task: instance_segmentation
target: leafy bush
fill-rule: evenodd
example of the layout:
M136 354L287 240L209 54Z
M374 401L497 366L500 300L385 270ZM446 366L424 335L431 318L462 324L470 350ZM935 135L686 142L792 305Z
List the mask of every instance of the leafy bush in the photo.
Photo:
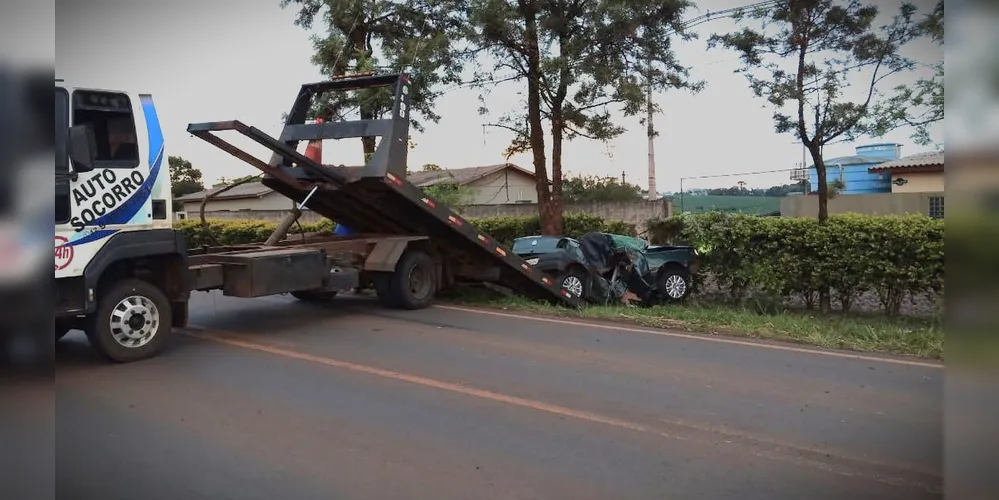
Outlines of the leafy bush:
M540 234L540 220L538 216L530 217L497 217L474 219L469 221L501 243L508 246L513 240L520 237ZM635 225L621 221L606 221L599 216L585 213L565 213L564 218L564 231L566 236L578 238L589 232L598 231L635 236L637 233Z
M207 231L202 226L199 219L186 219L174 223L174 228L181 231L186 238L188 246L192 248L204 246L218 245L222 246L258 243L265 241L276 228L278 223L261 220L243 220L207 219L208 226ZM333 221L324 220L318 223L295 224L288 232L292 234L315 232L333 232Z
M655 243L683 243L695 245L701 255L702 270L713 277L731 302L740 303L754 291L790 298L796 296L811 306L819 289L830 287L842 310L848 311L856 297L871 290L879 297L884 312L888 315L897 315L905 298L925 294L942 294L944 274L944 222L923 216L871 216L851 214L831 216L825 225L813 219L759 217L719 213L706 213L649 221L647 225L651 241Z
M207 233L198 219L188 219L174 223L175 228L182 231L186 236L189 246L194 247L217 244L222 245L233 245L257 243L265 241L277 226L276 222L253 220L208 219L208 228ZM517 218L513 217L502 217L471 219L472 223L501 243L509 246L516 237L540 234L540 224L538 216ZM635 225L619 221L605 221L599 216L582 213L571 213L564 216L566 235L578 238L590 231L602 231L634 236L636 232ZM333 221L324 220L318 223L302 224L301 229L297 224L291 227L290 233L311 232L333 232ZM215 237L214 243L210 235Z

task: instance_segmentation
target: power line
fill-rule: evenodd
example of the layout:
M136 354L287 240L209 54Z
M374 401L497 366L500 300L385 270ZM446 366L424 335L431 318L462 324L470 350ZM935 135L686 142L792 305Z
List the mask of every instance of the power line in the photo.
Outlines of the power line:
M687 180L702 179L731 177L742 176L757 175L773 173L791 172L800 169L796 168L785 168L783 169L779 169L763 171L747 172L734 173L709 175L701 176L681 177L681 180Z

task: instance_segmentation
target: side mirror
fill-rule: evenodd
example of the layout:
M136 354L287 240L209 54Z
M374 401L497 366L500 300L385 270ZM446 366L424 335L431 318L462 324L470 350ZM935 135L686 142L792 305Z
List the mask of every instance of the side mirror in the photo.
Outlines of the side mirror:
M70 131L69 155L73 163L74 171L79 172L87 172L93 170L96 156L96 141L94 129L90 124L83 124L70 127Z

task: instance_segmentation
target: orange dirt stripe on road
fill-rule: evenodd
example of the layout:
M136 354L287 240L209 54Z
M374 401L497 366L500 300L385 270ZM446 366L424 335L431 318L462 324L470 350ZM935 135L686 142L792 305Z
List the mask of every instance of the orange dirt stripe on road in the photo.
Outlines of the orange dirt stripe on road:
M844 475L865 477L876 481L897 485L905 485L930 490L936 489L921 481L914 481L867 470L868 467L886 468L897 472L912 473L937 478L939 474L911 464L889 464L863 458L846 456L831 450L821 450L784 443L780 443L721 429L705 427L661 418L660 422L687 430L714 435L707 438L682 435L644 424L581 410L429 378L286 349L279 347L240 339L238 332L223 332L192 324L183 334L194 338L298 360L437 389L599 424L676 440L716 445L719 439L746 440L772 449L752 451L752 455ZM833 465L829 459L851 462L852 466ZM810 457L825 457L826 460Z

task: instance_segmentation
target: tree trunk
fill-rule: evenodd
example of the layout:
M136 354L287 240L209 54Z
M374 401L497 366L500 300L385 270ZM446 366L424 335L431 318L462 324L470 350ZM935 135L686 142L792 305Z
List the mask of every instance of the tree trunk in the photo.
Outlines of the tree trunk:
M564 234L563 199L562 150L564 138L564 106L568 91L568 84L570 77L570 71L565 59L565 50L570 41L569 33L562 28L558 35L560 65L558 85L551 99L552 166L551 186L552 196L551 206L556 234Z
M357 59L354 66L354 72L363 72L363 61L369 59L372 54L372 47L368 46L368 36L369 26L359 23L358 25L350 35L351 41L355 51L360 54ZM368 162L373 154L376 147L376 137L361 137L364 165ZM361 120L373 120L377 118L376 113L371 104L367 104L362 100L359 106L359 114Z
M215 246L219 246L219 242L211 232L205 217L205 209L208 201L215 197L240 185L253 181L257 181L262 177L263 173L256 176L247 178L240 181L230 184L215 192L207 192L200 205L200 221L202 230L211 240Z
M365 166L371 158L376 148L376 137L361 137L364 162ZM369 109L365 109L362 107L360 114L361 120L372 120L376 118L374 113Z
M523 3L523 12L525 20L525 29L524 42L527 49L527 64L529 141L531 147L536 176L536 187L538 200L541 234L546 235L555 235L559 233L555 223L546 165L541 107L541 79L540 56L537 27L537 1L531 1Z
M564 134L562 111L560 107L553 110L551 131L553 140L552 155L552 173L551 206L553 213L554 234L564 234L564 222L562 210L562 203L563 199L562 190L562 167L561 163L562 157L562 146Z
M821 150L816 139L808 148L813 160L816 170L818 181L818 220L820 224L825 224L828 219L828 189L826 165L821 155ZM818 291L818 304L820 313L829 313L831 310L831 294L828 285L821 285Z
M828 194L827 169L821 154L820 147L816 141L808 146L808 149L817 173L818 211L818 220L820 224L824 224L828 218Z

